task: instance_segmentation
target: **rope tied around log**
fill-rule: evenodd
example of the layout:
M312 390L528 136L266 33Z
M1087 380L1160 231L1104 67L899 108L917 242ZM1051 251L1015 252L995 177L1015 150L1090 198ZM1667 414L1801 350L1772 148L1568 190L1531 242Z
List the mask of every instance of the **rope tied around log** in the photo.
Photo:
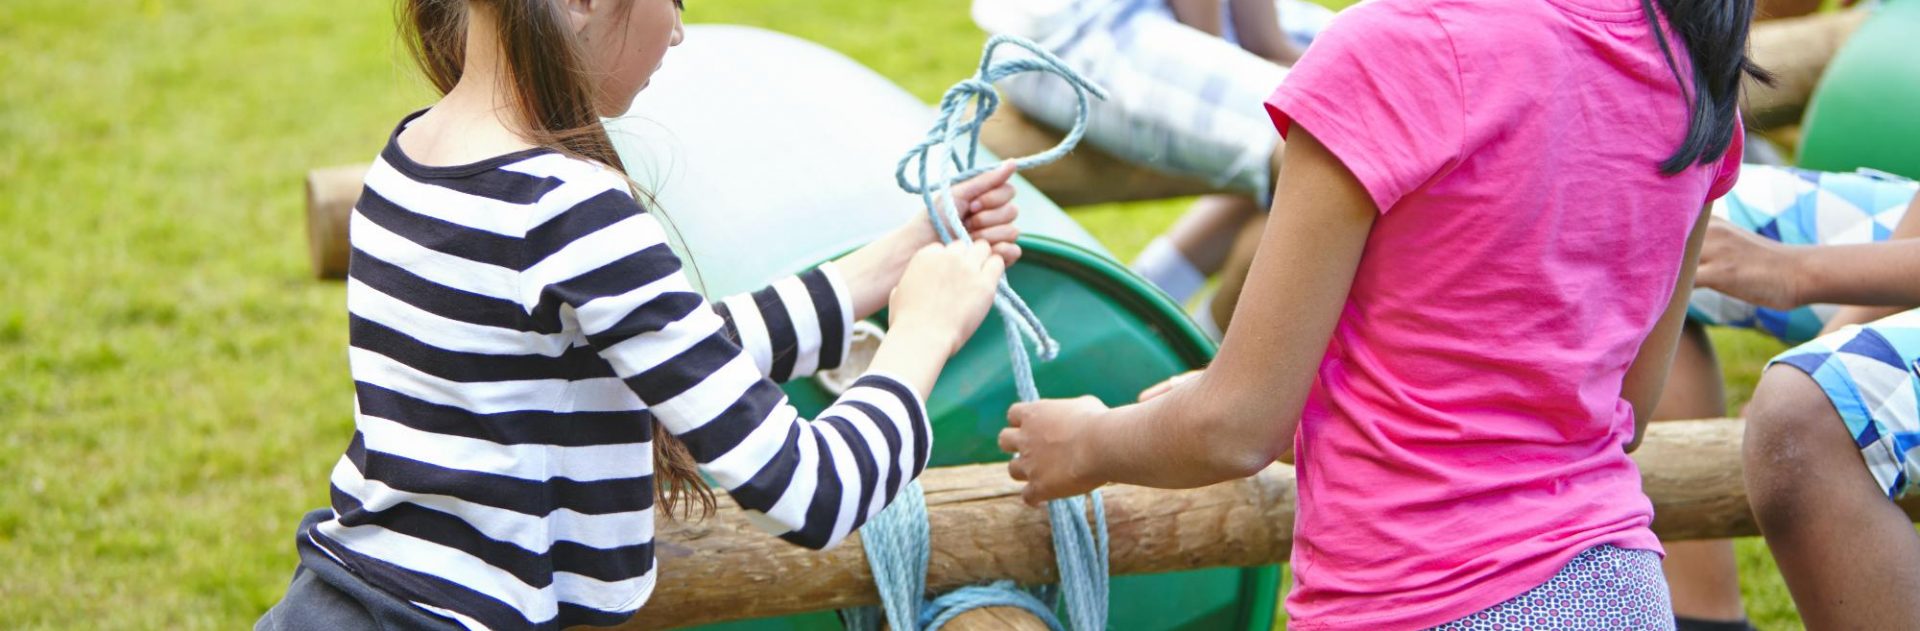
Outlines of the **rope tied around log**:
M1048 586L1025 592L1009 580L965 587L926 601L926 574L931 552L925 498L918 480L904 487L893 505L874 517L862 530L862 542L882 600L885 621L894 629L937 629L965 612L984 607L1016 607L1033 614L1053 630L1064 630L1051 605L1058 596L1076 630L1105 629L1108 610L1109 547L1104 506L1098 493L1048 502L1048 512L1060 582L1058 593ZM1059 144L1038 154L1015 159L1016 170L1049 164L1068 154L1084 136L1091 95L1104 100L1106 92L1039 45L1019 37L996 35L986 43L977 75L952 86L941 99L939 115L930 131L900 160L895 176L902 190L920 195L941 242L971 242L950 189L954 184L992 169L977 163L981 128L1001 102L992 84L1015 73L1040 72L1056 75L1074 86L1078 101L1075 123ZM1028 349L1042 361L1053 360L1060 348L1038 317L1003 277L997 286L994 304L1003 320L1016 389L1022 403L1039 400ZM842 611L846 628L855 631L878 630L881 614L870 607ZM1033 55L995 62L996 48L1011 44Z

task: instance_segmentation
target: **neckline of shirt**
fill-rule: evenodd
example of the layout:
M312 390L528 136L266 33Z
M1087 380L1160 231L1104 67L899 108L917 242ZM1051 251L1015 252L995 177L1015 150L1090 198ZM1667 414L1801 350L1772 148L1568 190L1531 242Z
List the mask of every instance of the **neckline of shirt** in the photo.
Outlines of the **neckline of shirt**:
M399 144L398 137L411 123L427 112L429 108L415 111L403 118L390 134L389 140L382 152L383 159L398 170L417 179L450 178L465 177L497 169L506 165L554 152L551 148L535 147L516 151L465 164L441 166L419 163L406 154Z

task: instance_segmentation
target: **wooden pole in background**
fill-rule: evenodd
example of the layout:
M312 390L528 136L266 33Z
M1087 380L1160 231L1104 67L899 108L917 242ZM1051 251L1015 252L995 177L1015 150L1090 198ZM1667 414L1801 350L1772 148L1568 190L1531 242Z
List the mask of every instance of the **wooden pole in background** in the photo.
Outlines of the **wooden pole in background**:
M1775 84L1770 87L1748 78L1744 80L1744 94L1741 108L1747 127L1764 130L1798 123L1828 64L1840 48L1868 16L1861 8L1843 11L1756 22L1750 33L1750 56L1755 63L1775 75Z
M306 179L308 237L310 258L315 277L321 279L344 279L347 272L350 247L348 240L348 221L353 207L359 196L368 166L363 164L317 169L309 172Z

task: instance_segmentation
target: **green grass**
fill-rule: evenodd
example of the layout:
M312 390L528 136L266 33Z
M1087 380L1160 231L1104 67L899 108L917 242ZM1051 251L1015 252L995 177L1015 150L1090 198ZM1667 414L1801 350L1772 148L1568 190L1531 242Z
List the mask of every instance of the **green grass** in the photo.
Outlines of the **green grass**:
M84 3L8 0L0 10L0 178L0 419L0 628L234 628L246 626L279 596L294 564L290 532L302 511L324 504L326 473L352 431L342 286L308 279L300 180L307 168L369 160L398 116L430 100L396 50L387 0L323 2L104 0ZM939 3L812 0L702 0L690 6L691 19L754 24L791 32L846 52L929 100L972 69L981 39L960 0ZM1095 208L1076 215L1125 258L1182 210L1177 201ZM1798 625L1762 546L1742 541L1751 608L1769 628ZM1750 388L1756 365L1773 350L1753 337L1721 335L1737 393Z

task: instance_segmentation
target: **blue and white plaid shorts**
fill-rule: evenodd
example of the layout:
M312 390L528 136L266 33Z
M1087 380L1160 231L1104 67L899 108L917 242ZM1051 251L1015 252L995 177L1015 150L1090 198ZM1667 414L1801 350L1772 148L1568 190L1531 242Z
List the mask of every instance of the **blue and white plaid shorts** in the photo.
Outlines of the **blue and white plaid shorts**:
M1798 346L1775 358L1769 365L1784 364L1806 372L1819 385L1846 424L1872 475L1891 499L1910 493L1920 477L1920 384L1920 308L1863 325L1850 326Z
M1094 103L1089 113L1086 142L1137 166L1203 179L1218 187L1266 200L1271 184L1271 155L1281 139L1264 109L1264 101L1286 76L1287 69L1264 60L1229 41L1180 24L1164 1L1116 0L1111 9L1057 37L1043 38L1057 55L1109 92L1109 99ZM1077 108L1077 95L1064 81L1038 73L1022 73L997 84L1007 100L1031 118L1058 129L1070 128ZM1304 0L1278 0L1277 8L1288 35L1296 43L1309 41L1333 14Z
M1870 243L1888 240L1920 186L1911 180L1873 172L1832 173L1777 166L1743 165L1739 180L1730 193L1712 204L1712 214L1767 238L1791 245L1837 245ZM1756 329L1792 345L1815 337L1840 307L1833 305L1810 305L1787 311L1762 308L1708 289L1696 289L1689 300L1689 318L1704 324Z

